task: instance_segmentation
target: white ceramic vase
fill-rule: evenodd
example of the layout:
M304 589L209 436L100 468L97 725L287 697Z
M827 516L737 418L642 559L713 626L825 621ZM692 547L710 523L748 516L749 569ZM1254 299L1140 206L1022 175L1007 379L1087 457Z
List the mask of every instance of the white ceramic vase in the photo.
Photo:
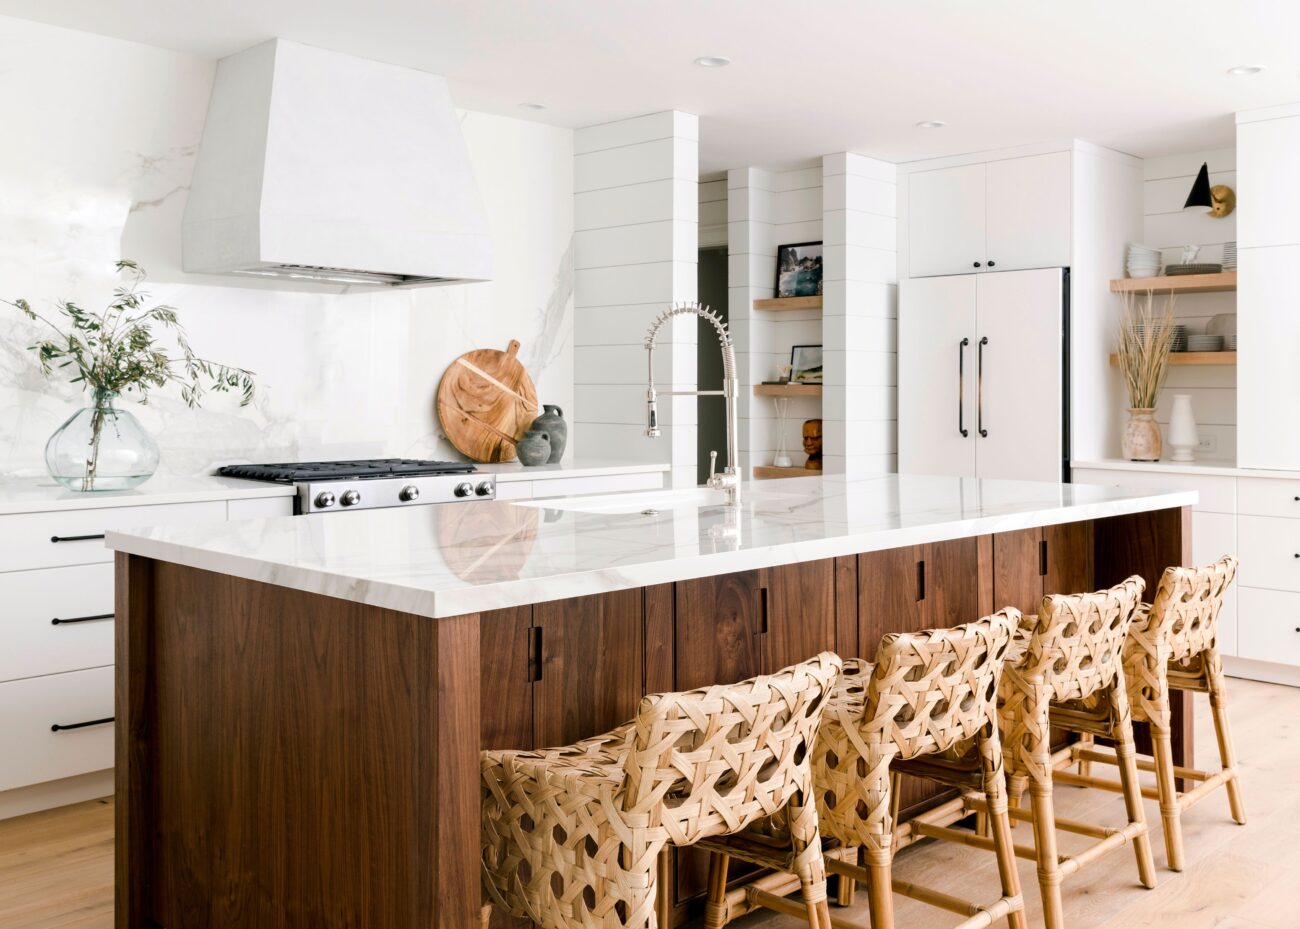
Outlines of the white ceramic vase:
M1173 400L1168 438L1168 442L1172 450L1171 461L1189 462L1194 460L1194 451L1200 442L1191 404L1191 396L1186 394L1174 394Z

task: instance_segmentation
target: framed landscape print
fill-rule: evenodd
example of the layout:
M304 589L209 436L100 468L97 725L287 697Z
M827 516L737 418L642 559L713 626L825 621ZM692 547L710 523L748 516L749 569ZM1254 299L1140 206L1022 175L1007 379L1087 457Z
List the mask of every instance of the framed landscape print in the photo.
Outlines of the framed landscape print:
M823 345L797 345L792 347L791 366L791 382L796 383L823 383Z
M806 242L778 246L776 285L776 297L799 297L822 295L823 257L823 242Z

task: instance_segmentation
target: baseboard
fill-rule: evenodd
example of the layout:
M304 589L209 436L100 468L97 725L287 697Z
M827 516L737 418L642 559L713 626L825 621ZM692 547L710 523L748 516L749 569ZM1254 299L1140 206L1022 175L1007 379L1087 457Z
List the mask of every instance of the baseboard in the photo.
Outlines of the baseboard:
M0 792L0 820L90 800L113 796L114 790L114 769L105 770L18 788Z
M1300 687L1300 668L1289 665L1260 661L1232 656L1223 656L1224 673L1228 676L1296 687Z

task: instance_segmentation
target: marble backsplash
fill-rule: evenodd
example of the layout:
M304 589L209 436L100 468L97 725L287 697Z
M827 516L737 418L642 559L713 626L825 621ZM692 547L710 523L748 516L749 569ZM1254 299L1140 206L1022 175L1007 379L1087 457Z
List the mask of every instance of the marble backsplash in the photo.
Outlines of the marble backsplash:
M200 138L214 62L79 32L0 17L0 118L9 140L0 149L0 299L26 298L44 312L62 297L94 309L106 303L116 282L112 264L119 256L135 259L150 272L147 289L157 301L175 305L197 352L208 358L256 371L259 390L253 406L240 408L235 397L210 394L199 411L186 408L175 389L157 391L147 406L130 406L163 448L161 472L192 476L233 460L303 460L357 456L456 456L437 427L433 401L441 373L457 355L474 347L504 347L513 337L544 401L572 406L572 134L568 130L478 113L462 113L462 125L493 233L495 274L490 283L389 291L291 290L277 284L185 275L180 270L180 224L194 156ZM0 305L0 476L42 475L44 441L84 400L75 384L43 378L28 349L38 330L10 307Z

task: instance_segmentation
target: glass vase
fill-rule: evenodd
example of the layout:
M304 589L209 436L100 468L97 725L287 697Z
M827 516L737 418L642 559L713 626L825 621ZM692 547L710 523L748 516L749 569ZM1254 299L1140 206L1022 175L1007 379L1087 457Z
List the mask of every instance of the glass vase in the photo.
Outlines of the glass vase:
M106 391L95 391L90 406L80 410L61 425L50 438L45 449L46 464L51 476L59 483L75 491L118 491L136 487L151 477L158 467L160 456L158 446L131 413L114 405L118 394Z

